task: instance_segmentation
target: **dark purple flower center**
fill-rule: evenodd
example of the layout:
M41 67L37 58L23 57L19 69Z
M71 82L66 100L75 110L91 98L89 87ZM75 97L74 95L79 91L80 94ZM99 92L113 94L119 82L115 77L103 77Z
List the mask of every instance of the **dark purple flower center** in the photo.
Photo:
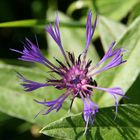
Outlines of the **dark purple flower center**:
M78 67L75 66L69 70L68 71L65 75L64 81L66 81L67 86L73 89L76 89L76 91L80 90L78 91L82 90L82 85L87 84L89 80L90 79L86 76L86 72L83 70L82 70Z
M91 61L85 62L85 64L83 68L82 65L80 57L81 56L81 54L75 62L75 57L73 53L68 53L69 58L68 61L68 65L70 66L67 66L58 60L56 58L56 60L60 65L60 69L62 73L61 75L62 79L58 82L62 84L56 86L57 89L61 89L65 88L71 91L72 91L73 94L76 95L81 92L81 93L83 92L87 94L91 94L89 93L93 90L90 88L88 88L88 89L83 86L86 85L94 85L94 83L92 79L92 78L87 75L88 71L89 66L90 68Z

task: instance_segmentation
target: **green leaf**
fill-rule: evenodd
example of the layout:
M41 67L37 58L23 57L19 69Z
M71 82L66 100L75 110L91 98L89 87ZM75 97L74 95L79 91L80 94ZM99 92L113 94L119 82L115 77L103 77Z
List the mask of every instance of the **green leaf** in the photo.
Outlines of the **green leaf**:
M107 1L103 0L92 0L88 1L84 0L82 1L75 1L68 7L67 12L70 15L72 15L76 10L83 9L85 10L86 8L88 9L92 9L97 13L101 15L103 15L112 19L119 20L120 20L126 16L133 8L138 2L140 0L105 0Z
M130 14L128 20L128 24L131 24L140 14L140 2L136 4Z
M130 97L129 98L129 100L124 99L123 101L126 103L130 103L133 104L131 103L136 104L140 104L140 93L139 95L140 87L140 75L139 75L133 84L127 92L126 96Z
M125 93L130 87L136 79L140 71L140 58L139 60L140 44L140 17L138 17L120 38L116 45L116 48L120 48L123 47L126 51L124 54L124 60L127 60L127 62L116 68L114 68L103 73L96 77L97 81L100 86L109 88L110 87L115 87L117 86L122 87ZM114 101L111 95L101 92L94 94L94 96L95 100L102 106L114 105Z
M85 127L85 122L84 122L82 114L66 117L52 123L44 127L41 131L43 134L62 139L67 140L79 140L77 139L84 140L90 140L94 139L101 140L109 140L110 138L114 140L135 140L139 138L140 136L140 105L130 105L129 104L125 105L119 106L119 109L117 117L115 120L113 119L115 114L114 112L114 108L113 107L105 108L100 109L96 116L94 123L90 128L86 135L83 135Z
M63 116L68 111L66 111L62 108L60 112L58 113L53 112L45 116L41 115L40 115L36 118L34 118L37 113L43 109L43 106L38 104L32 100L35 99L42 101L43 101L45 97L47 100L54 99L60 95L60 91L58 92L55 90L51 88L44 88L40 89L35 92L27 93L24 92L22 87L20 85L19 80L16 76L16 72L14 71L17 71L24 75L26 77L28 77L28 79L37 81L39 82L44 81L45 83L46 76L46 72L40 71L39 70L32 67L33 68L16 67L18 66L7 65L3 63L0 63L0 80L0 91L1 91L0 98L0 111L11 116L13 116L30 122L40 124L38 125L44 126L44 125L54 121L55 120L56 120ZM64 91L61 91L61 95L62 93Z
M98 13L107 17L110 17L112 19L119 20L123 18L127 15L129 11L131 11L134 5L136 5L139 0L105 0L107 1L103 0L91 0L93 1L93 5L95 9L97 12Z
M111 43L114 41L118 40L121 36L121 35L126 29L126 27L122 24L118 22L114 21L102 16L99 17L98 28L99 26L99 31L100 35L104 50L105 50L105 53L109 48Z

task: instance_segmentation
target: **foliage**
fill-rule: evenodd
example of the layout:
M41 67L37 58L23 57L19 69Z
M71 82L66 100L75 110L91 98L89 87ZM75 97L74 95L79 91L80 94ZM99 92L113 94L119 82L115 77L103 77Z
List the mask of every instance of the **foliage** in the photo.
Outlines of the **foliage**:
M30 4L32 8L32 13L27 17L22 16L20 20L17 18L19 10L17 7L17 14L10 12L10 7L8 10L8 2L3 1L1 8L4 11L2 7L4 5L7 10L5 17L9 16L10 20L6 18L1 20L0 27L1 42L0 53L0 99L0 130L3 129L7 132L7 128L3 128L7 121L12 123L14 117L16 122L23 120L22 122L15 124L24 129L21 133L31 130L32 126L35 125L43 130L39 132L49 136L67 140L76 139L97 139L106 140L113 136L113 140L136 140L140 138L140 116L139 112L140 108L139 93L140 88L139 86L140 82L139 78L140 68L140 61L139 57L140 47L140 13L138 9L140 8L140 0L110 0L106 1L102 0L87 0L80 1L72 0L62 7L64 0L59 0L57 4L55 0L47 3L49 7L46 7L44 3L38 0L32 0L30 3L26 2L23 4ZM50 59L55 63L53 56L56 56L56 52L58 52L56 57L62 59L61 53L59 52L57 47L47 35L45 41L45 33L43 29L51 22L53 22L57 11L60 18L60 29L62 38L62 42L65 50L75 52L76 55L82 53L85 45L85 18L89 9L92 9L94 18L96 13L98 13L98 23L96 32L89 50L88 57L92 59L94 66L107 50L112 41L116 40L116 48L123 47L126 51L123 57L128 61L124 65L104 73L96 78L97 83L105 87L121 86L125 92L129 99L120 99L120 104L118 114L116 120L112 119L115 115L114 110L114 100L107 94L103 92L98 92L92 96L92 99L102 107L97 114L94 125L90 127L87 135L83 136L83 133L85 126L81 112L82 105L78 98L75 102L72 109L73 113L69 114L67 113L68 107L70 103L70 99L67 100L59 112L53 112L45 116L40 115L34 119L34 116L42 109L40 105L36 104L33 99L43 100L45 97L47 100L54 99L59 96L61 92L52 88L43 88L31 93L25 93L20 85L15 70L27 76L31 79L37 81L46 80L47 72L47 68L37 65L22 62L15 59L15 54L9 51L9 48L15 48L19 46L12 42L19 42L23 36L33 36L36 34L43 37L39 41L40 46L45 56ZM45 19L45 10L47 14ZM41 11L38 9L46 9ZM29 9L31 7L28 7L27 14ZM36 5L39 8L35 8ZM17 32L14 35L13 32ZM43 43L46 41L47 39L47 43ZM75 112L79 114L74 114Z

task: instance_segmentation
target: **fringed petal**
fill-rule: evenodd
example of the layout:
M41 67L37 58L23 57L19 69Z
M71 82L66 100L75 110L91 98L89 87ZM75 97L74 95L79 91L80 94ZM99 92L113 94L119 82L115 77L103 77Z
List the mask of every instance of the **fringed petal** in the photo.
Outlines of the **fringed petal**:
M46 100L45 100L42 102L35 100L36 102L45 106L44 110L46 110L47 107L49 109L44 113L42 114L45 115L46 115L53 110L56 110L56 112L59 111L62 106L63 103L65 99L69 96L70 92L71 91L67 91L67 92L61 95L61 96L54 100L46 102Z
M109 49L102 59L101 59L97 65L89 70L89 73L93 73L88 75L92 76L95 75L103 71L105 71L109 69L117 66L127 61L122 59L123 55L121 54L125 51L124 50L123 48L118 48L114 50L113 49L113 48L115 44L115 42L111 42L113 43L111 44ZM104 62L109 59L110 57L111 59L106 65L102 67L98 70L94 71L94 70Z
M53 28L51 24L50 25L46 27L46 30L49 34L54 40L59 47L67 63L69 64L67 57L64 50L62 46L60 34L59 27L59 19L57 15L55 22L54 29Z
M84 65L87 53L89 46L91 41L96 27L97 21L97 16L96 14L96 18L94 22L94 24L92 27L92 11L89 11L87 19L86 28L86 44L85 48L84 53L82 64L83 65Z
M92 100L88 97L86 98L84 98L84 112L83 110L84 115L84 119L86 123L85 132L84 133L85 135L88 127L89 121L90 119L91 123L92 125L94 121L93 119L93 115L94 117L95 115L98 111L98 105L97 105L91 101Z
M23 47L24 47L23 51L15 50L16 49L11 49L11 50L19 53L23 55L18 59L25 61L31 62L35 63L34 62L40 63L46 66L52 70L54 71L58 71L60 70L47 59L43 56L39 48L39 47L34 44L28 39L26 37L26 42Z
M20 78L22 82L21 85L24 87L24 91L29 92L37 89L42 87L49 86L47 83L40 83L29 80L24 77L19 73L17 73L18 77Z

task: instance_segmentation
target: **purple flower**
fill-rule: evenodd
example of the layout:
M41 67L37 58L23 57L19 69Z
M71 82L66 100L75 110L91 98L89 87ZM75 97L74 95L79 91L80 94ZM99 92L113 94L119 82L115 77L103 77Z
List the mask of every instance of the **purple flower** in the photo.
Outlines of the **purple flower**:
M83 110L84 115L84 119L86 123L86 126L84 134L86 133L88 126L89 121L90 121L92 125L94 121L94 118L93 118L95 115L97 111L98 113L98 105L97 105L91 101L92 100L88 97L85 98L83 98L84 106L84 112Z
M70 106L70 109L75 97L79 97L83 100L84 106L83 114L86 124L85 133L86 133L88 126L89 123L93 124L95 115L98 110L98 106L94 103L91 100L91 96L96 88L96 90L101 90L107 92L111 95L112 95L115 100L116 112L117 113L118 100L117 96L121 96L124 97L124 93L122 89L120 87L106 88L101 87L97 86L96 82L94 79L95 75L124 63L127 61L122 60L122 53L125 51L121 48L113 49L116 42L112 42L107 52L101 60L95 66L91 66L92 61L90 60L86 61L87 52L95 30L97 22L97 15L93 26L92 25L92 14L91 10L88 14L86 28L86 41L84 53L80 54L78 58L75 57L74 53L68 52L66 53L63 48L62 45L59 28L59 20L57 15L56 20L54 25L54 29L52 25L51 25L46 28L46 30L48 33L56 43L60 49L61 52L64 57L65 62L62 62L56 58L55 59L58 64L59 65L55 65L48 60L48 59L43 56L38 46L37 44L37 46L27 39L26 40L23 51L20 51L12 49L12 50L17 52L21 54L20 60L32 62L36 62L46 66L51 70L51 72L55 73L60 77L58 78L52 78L48 79L45 83L40 83L29 80L24 77L20 74L18 72L18 75L22 82L22 85L27 92L35 90L39 88L48 86L52 86L57 89L60 90L64 89L66 91L61 96L54 100L50 101L40 101L34 100L38 103L44 106L45 112L46 113L39 112L45 115L49 113L53 110L59 111L64 101L68 96L72 96L72 102ZM108 60L107 63L106 62L105 64L106 60Z

